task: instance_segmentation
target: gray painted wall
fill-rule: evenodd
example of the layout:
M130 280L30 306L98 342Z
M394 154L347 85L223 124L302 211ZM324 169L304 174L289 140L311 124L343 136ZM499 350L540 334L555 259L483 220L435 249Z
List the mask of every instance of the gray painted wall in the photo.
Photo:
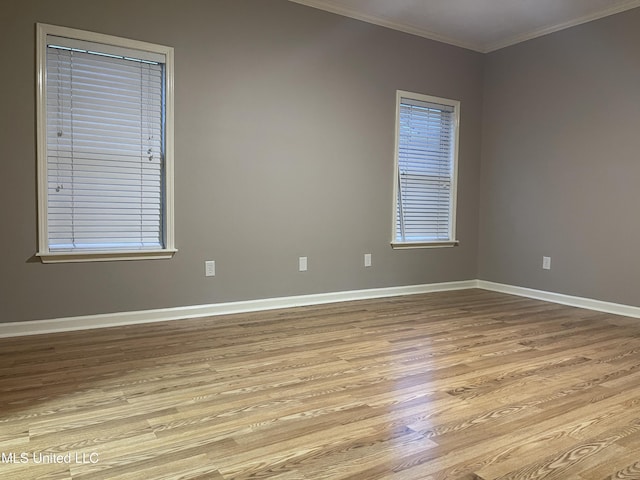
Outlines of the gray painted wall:
M495 52L486 57L484 100L479 267L479 277L486 280L609 301L640 306L640 220L640 8ZM542 255L552 256L551 271L542 271Z
M0 222L1 228L0 321L7 322L380 287L472 279L477 276L478 214L482 107L483 55L320 11L282 0L111 0L107 2L10 0L3 2L0 29L2 52L3 73L0 77ZM177 256L172 260L44 265L33 259L37 247L36 224L35 91L34 42L35 22L49 23L174 46L176 61L175 148ZM458 248L400 251L390 249L395 98L396 88L461 100L458 236L461 244ZM217 277L204 278L204 260L216 259ZM297 256L309 256L309 272L297 273ZM364 252L373 253L373 268L362 267Z

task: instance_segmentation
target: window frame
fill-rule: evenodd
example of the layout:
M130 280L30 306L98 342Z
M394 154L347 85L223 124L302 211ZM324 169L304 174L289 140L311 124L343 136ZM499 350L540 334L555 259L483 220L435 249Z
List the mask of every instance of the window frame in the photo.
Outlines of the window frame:
M172 258L176 253L174 233L174 55L174 48L155 44L87 31L46 24L36 23L36 81L37 151L38 223L38 251L36 255L44 263L160 259ZM165 130L164 145L164 182L162 193L164 198L163 249L107 250L97 250L52 252L49 247L48 230L48 177L46 76L47 72L47 35L63 37L110 46L149 52L161 55L165 57L164 68L165 109L164 126Z
M460 101L401 90L396 90L396 97L395 137L394 156L393 197L393 215L391 247L397 249L452 247L459 245L456 234L457 192L459 139L460 121ZM403 98L429 103L448 106L453 108L454 120L453 124L454 136L452 143L453 150L452 154L450 203L449 220L449 238L445 241L438 240L402 241L397 240L399 180L399 162L400 124L401 102Z

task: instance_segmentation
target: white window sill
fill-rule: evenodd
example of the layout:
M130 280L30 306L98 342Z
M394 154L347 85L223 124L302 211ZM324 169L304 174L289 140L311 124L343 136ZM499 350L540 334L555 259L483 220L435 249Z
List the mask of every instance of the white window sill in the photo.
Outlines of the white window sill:
M429 242L391 242L391 247L394 249L405 249L428 248L439 248L454 247L459 245L459 240L453 241Z
M148 260L165 259L169 259L173 257L177 251L176 249L166 249L162 250L152 250L146 251L142 250L124 251L97 251L75 252L57 252L37 253L36 255L44 263L60 263L83 262L112 261Z

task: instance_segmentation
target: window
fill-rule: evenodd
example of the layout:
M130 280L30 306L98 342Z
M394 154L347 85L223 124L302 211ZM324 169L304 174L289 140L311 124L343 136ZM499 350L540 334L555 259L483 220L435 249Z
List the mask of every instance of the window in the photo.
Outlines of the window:
M53 262L170 258L175 253L173 235L173 48L67 28L38 24L37 31L38 170L39 256L44 263Z
M457 158L459 102L420 94L398 91L397 98L394 196L395 200L392 247L397 248L456 246L455 225Z

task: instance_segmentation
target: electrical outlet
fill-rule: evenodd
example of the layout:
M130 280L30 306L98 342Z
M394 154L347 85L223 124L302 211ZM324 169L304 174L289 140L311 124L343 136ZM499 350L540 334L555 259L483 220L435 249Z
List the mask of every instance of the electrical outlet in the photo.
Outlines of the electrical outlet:
M215 261L211 260L209 261L205 261L205 276L209 277L214 276L215 276Z
M307 271L307 257L299 257L299 270L300 272Z
M550 270L551 268L551 257L543 256L542 268L546 270Z
M364 266L367 267L371 267L372 263L372 256L370 253L366 253L365 255L364 253Z

